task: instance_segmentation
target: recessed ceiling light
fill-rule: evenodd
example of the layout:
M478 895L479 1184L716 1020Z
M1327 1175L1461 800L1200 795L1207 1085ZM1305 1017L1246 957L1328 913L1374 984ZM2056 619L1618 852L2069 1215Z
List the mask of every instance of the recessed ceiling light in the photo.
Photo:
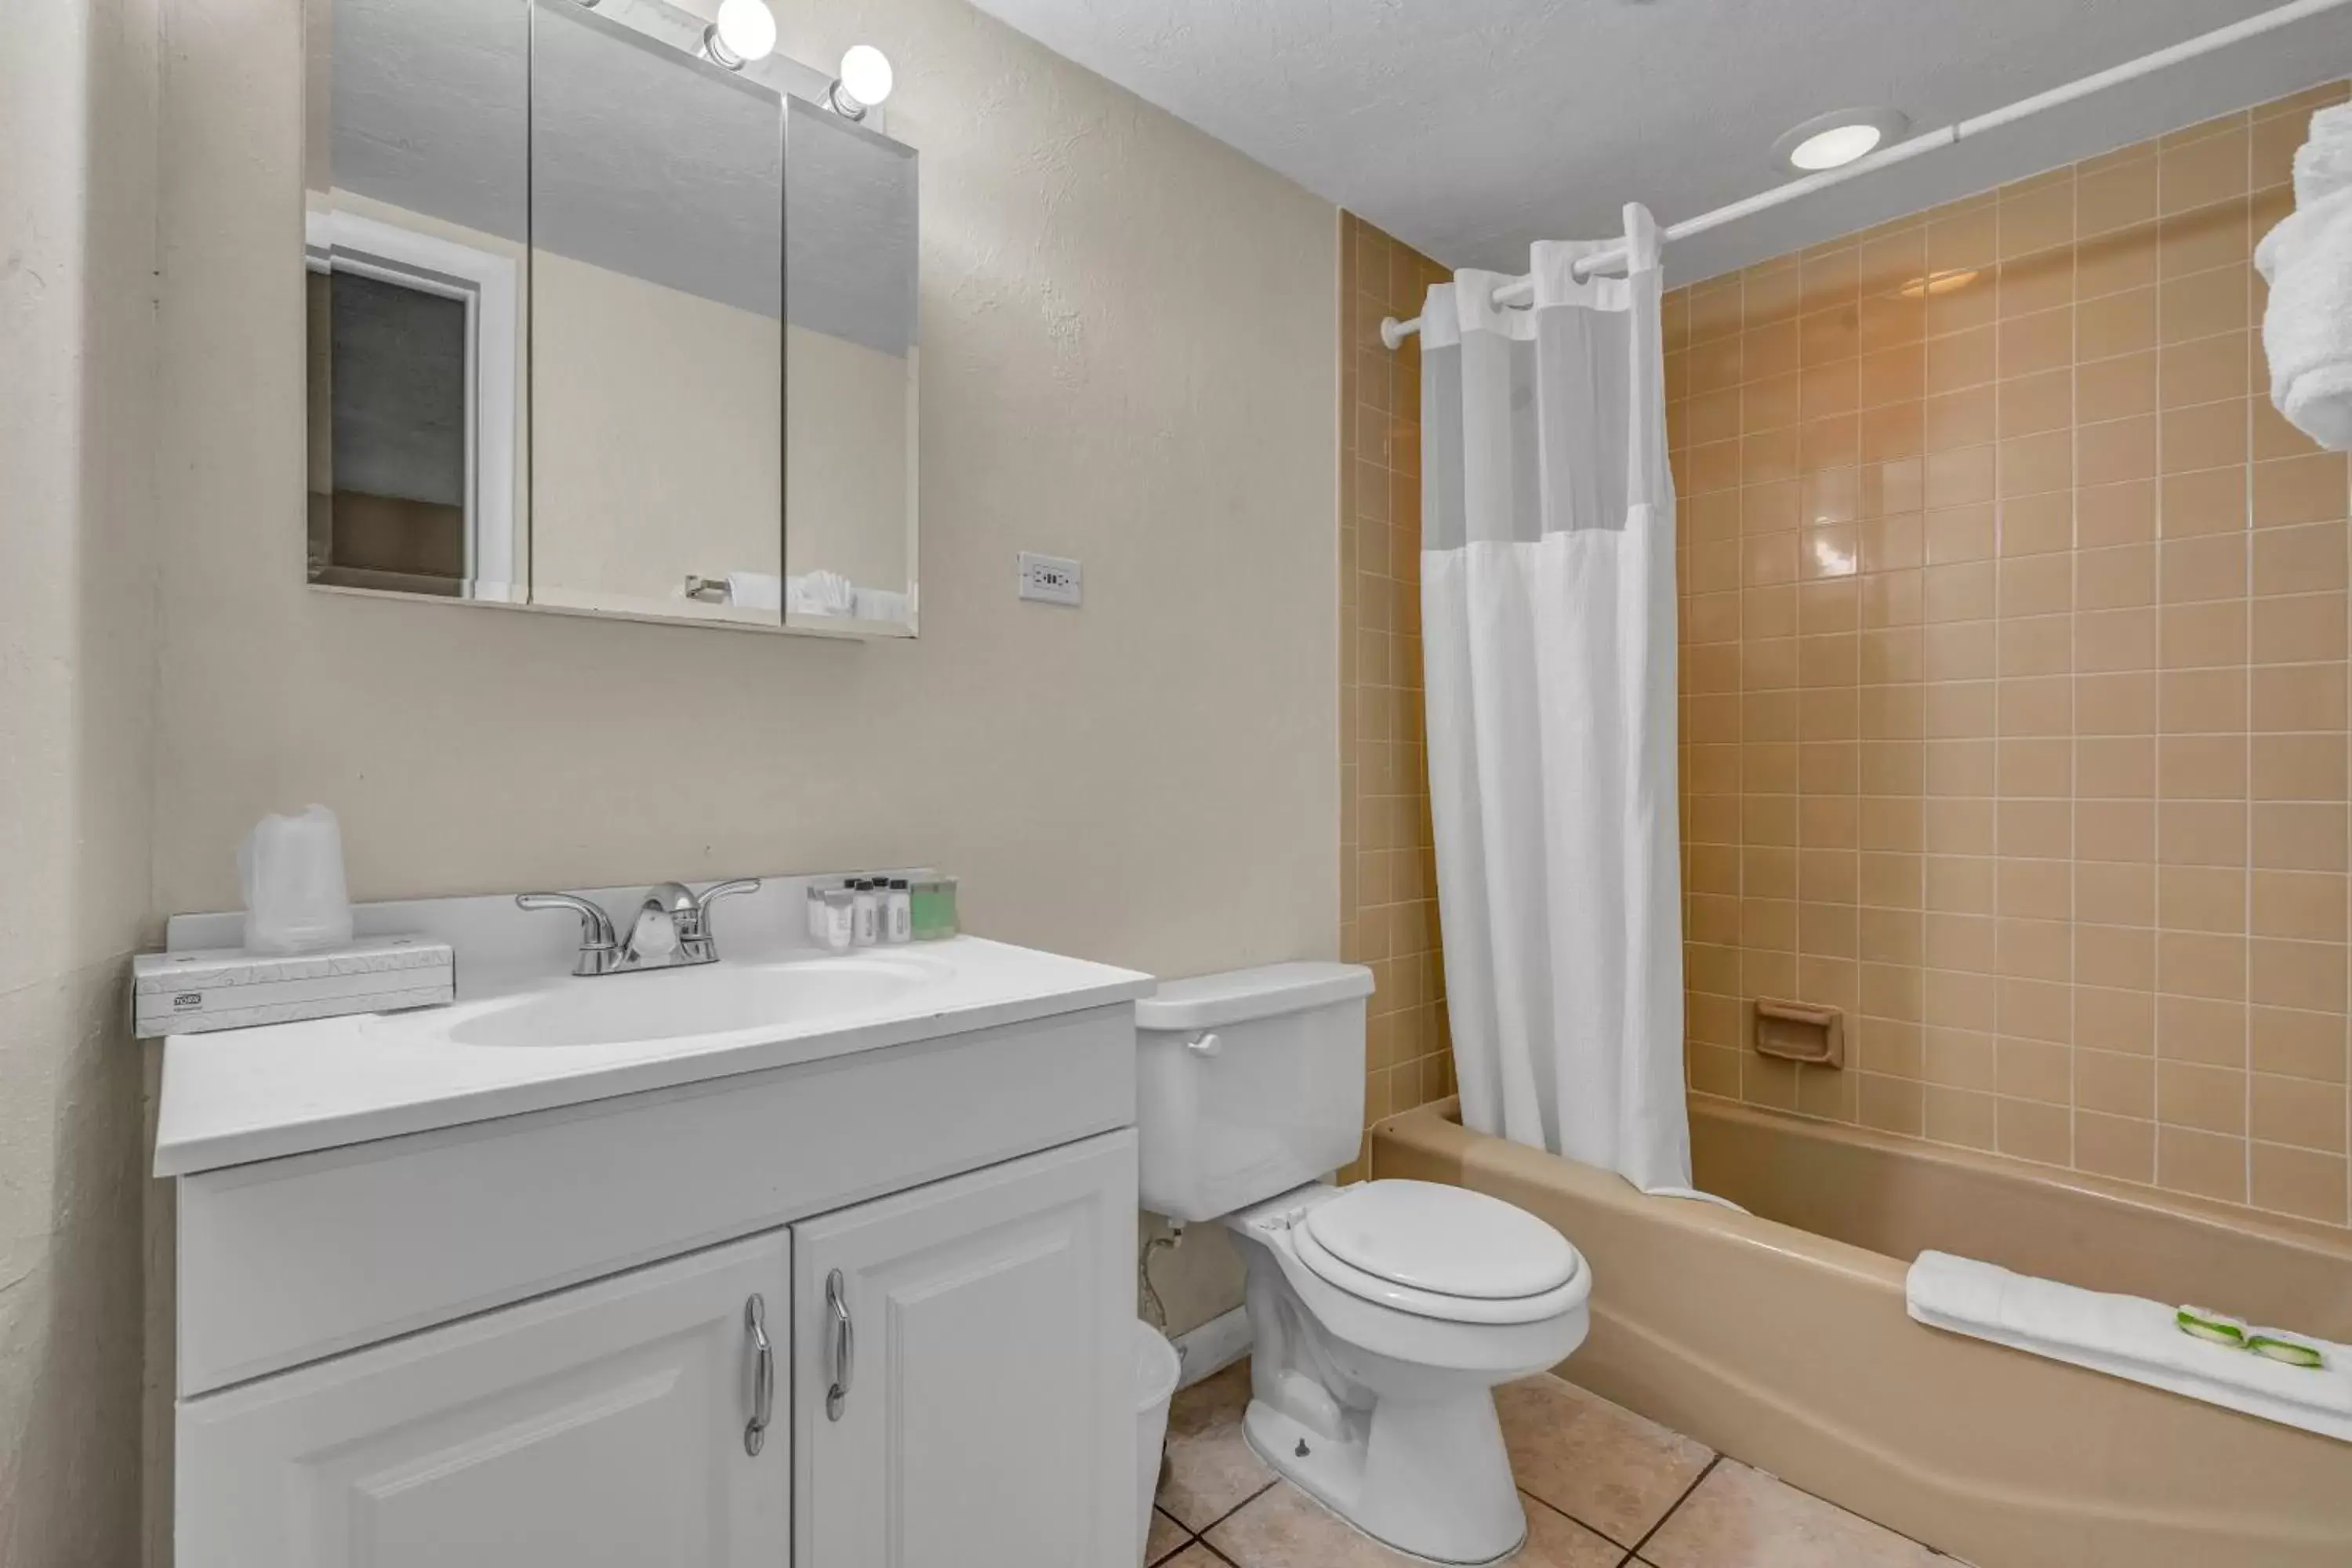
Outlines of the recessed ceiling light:
M1814 171L1838 167L1864 156L1879 144L1884 133L1874 124L1842 125L1818 132L1801 142L1789 153L1789 161L1799 169Z
M1784 164L1805 174L1843 167L1891 142L1909 126L1907 117L1891 108L1840 110L1811 119L1784 134L1774 145L1775 157Z

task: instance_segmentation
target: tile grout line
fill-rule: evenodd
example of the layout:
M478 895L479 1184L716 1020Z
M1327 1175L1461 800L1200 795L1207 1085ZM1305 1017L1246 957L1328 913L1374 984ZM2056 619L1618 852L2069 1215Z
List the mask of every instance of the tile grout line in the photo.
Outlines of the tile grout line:
M2081 1039L2079 940L2081 889L2080 795L2081 707L2078 641L2083 619L2079 584L2080 543L2082 400L2081 395L2081 179L2079 164L2070 170L2068 222L2070 278L2068 316L2069 484L2066 540L2070 558L2067 570L2068 826L2067 891L2067 1170L2081 1171L2080 1104Z
M1640 1552L1679 1510L1726 1458L1720 1451L1713 1451L1707 1463L1675 1501L1627 1551L1627 1554L1621 1563L1620 1568L1634 1563Z
M1613 1548L1629 1552L1632 1549L1624 1546L1608 1532L1580 1517L1522 1487L1517 1486L1515 1481L1515 1489L1524 1500L1537 1504L1549 1513L1558 1515L1595 1536Z
M2150 1029L2149 1048L2149 1184L2163 1190L2164 1064L2168 1042L2164 1021L2164 853L2163 719L2166 681L2165 626L2168 619L2165 575L2168 555L2164 483L2165 347L2164 275L2161 238L2164 226L2163 144L2159 137L2154 150L2157 210L2151 233L2155 366L2151 496L2152 605L2155 639L2149 747L2150 842L2148 847Z
M2245 543L2242 554L2241 590L2246 606L2241 656L2244 664L2240 692L2246 708L2242 747L2243 812L2240 920L2246 955L2246 997L2240 1013L2241 1044L2238 1056L2242 1082L2241 1150L2242 1200L2252 1208L2254 1195L2253 1164L2252 963L2254 930L2253 761L2255 721L2252 694L2254 656L2252 629L2257 609L2254 588L2254 482L2257 464L2253 445L2252 378L2249 373L2243 415L2244 439L2240 521ZM2244 169L2245 204L2248 240L2252 242L2253 138L2250 116ZM2251 320L2255 269L2248 264L2242 280L2245 317ZM2250 372L2256 335L2242 350Z
M1192 1533L1192 1541L1189 1544L1200 1544L1216 1553L1223 1560L1232 1562L1208 1541L1209 1532L1221 1526L1279 1485L1283 1479L1278 1475L1270 1475L1270 1479L1255 1489L1247 1496L1196 1531L1178 1519L1178 1524Z

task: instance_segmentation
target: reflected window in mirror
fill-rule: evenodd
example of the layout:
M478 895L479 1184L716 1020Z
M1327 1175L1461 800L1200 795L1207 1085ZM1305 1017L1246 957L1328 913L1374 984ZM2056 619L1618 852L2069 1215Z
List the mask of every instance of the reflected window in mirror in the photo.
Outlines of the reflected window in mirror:
M522 332L528 214L526 121L530 42L528 13L520 5L446 0L310 0L310 72L305 184L310 448L306 552L309 580L324 585L519 602L525 598L528 489L521 444L527 419Z

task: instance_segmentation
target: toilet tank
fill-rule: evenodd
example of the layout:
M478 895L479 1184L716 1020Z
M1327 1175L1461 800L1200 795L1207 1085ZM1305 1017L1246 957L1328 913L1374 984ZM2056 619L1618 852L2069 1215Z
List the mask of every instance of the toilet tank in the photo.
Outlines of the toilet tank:
M1328 963L1293 963L1160 983L1157 994L1135 1004L1139 1034L1138 1084L1142 1205L1150 1211L1190 1223L1213 1219L1326 1175L1357 1157L1362 1131L1366 1054L1366 1002L1372 990L1372 974L1365 967Z

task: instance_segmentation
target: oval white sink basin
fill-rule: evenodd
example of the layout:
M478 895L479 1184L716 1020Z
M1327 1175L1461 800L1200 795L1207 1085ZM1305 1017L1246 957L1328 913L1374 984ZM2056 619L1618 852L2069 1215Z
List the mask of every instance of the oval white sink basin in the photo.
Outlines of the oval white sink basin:
M446 1037L455 1044L488 1047L581 1047L627 1045L740 1032L764 1027L798 1028L891 1005L940 977L938 966L919 960L865 956L768 964L717 965L570 980L558 988L521 995L453 1024Z

